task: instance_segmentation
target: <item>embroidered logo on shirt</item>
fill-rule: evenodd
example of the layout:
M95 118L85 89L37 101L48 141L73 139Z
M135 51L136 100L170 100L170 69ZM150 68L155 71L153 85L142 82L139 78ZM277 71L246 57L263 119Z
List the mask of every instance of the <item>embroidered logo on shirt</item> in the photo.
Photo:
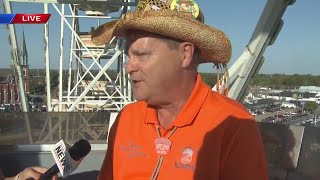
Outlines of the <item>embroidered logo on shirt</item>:
M191 162L192 161L193 151L190 149L187 148L183 151L182 156L180 160L181 163L186 164Z
M129 143L125 145L120 145L119 148L120 151L124 152L127 156L127 157L131 158L138 157L145 157L147 156L146 153L143 152L141 146L139 146L135 144L131 143Z
M189 170L194 171L195 169L194 161L193 160L195 156L196 152L197 153L199 152L194 148L190 147L192 146L187 146L181 150L182 153L180 159L177 161L175 161L175 167L177 168Z

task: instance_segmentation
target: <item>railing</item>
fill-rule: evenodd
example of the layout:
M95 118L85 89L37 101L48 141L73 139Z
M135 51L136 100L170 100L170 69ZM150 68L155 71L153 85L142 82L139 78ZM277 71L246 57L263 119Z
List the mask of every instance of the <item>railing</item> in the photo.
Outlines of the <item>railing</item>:
M51 167L54 163L50 150L51 148L58 140L63 139L71 144L82 138L88 139L92 147L91 151L84 161L78 168L74 175L67 179L96 179L104 157L107 146L107 138L109 126L115 118L113 113L105 111L103 112L79 113L14 113L0 113L0 167L7 175L13 175L25 168L31 166L38 166ZM319 170L320 164L320 128L271 123L259 123L266 154L268 161L270 180L317 180L320 176Z

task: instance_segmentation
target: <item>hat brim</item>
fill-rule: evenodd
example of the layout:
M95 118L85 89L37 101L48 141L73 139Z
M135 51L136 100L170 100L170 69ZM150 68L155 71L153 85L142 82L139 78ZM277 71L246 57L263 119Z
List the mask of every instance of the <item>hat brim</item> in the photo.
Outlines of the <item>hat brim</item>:
M122 37L125 36L127 30L137 29L140 30L158 34L192 43L200 50L201 56L205 62L221 63L224 64L228 63L231 57L231 44L227 36L221 31L191 18L179 12L170 10L161 10L157 11L137 11L132 13L128 13L116 22L111 22L100 26L93 34L92 39L93 43L100 45L108 42L114 36L118 36Z
M92 37L91 42L98 46L108 43L114 35L113 35L116 24L120 21L118 20L113 20L115 21L111 21L100 26L98 28L91 32Z

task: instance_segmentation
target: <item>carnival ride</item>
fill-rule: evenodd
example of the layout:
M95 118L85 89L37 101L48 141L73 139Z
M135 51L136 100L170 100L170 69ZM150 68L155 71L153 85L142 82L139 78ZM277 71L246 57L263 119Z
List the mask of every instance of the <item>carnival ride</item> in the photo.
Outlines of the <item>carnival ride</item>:
M0 137L1 142L13 139L20 145L1 146L0 156L1 162L13 159L18 166L10 166L6 170L13 174L21 168L32 165L52 166L53 161L49 152L53 143L61 139L73 142L80 138L85 138L91 140L93 152L85 159L85 163L76 172L81 173L100 169L106 146L106 138L108 131L122 107L134 100L131 95L131 86L128 77L125 73L124 65L128 58L123 54L124 39L114 37L110 43L102 46L96 46L91 43L90 27L82 28L82 20L92 21L95 27L106 21L117 19L137 6L137 1L123 0L3 0L5 13L12 13L12 3L37 3L43 5L43 13L48 13L49 5L53 8L60 17L59 53L59 87L57 100L53 101L51 96L50 81L50 58L49 33L50 29L46 23L44 27L44 36L47 102L47 113L40 115L29 113L16 114L17 118L9 114L7 119L19 119L24 125ZM274 43L283 25L282 17L288 6L293 5L296 0L268 0L252 36L239 59L230 67L229 72L230 77L227 83L230 97L239 101L242 99L251 78L258 73L264 61L263 54L268 47ZM320 141L318 133L313 129L303 127L274 125L261 125L263 136L268 138L264 141L267 148L272 145L279 147L276 151L266 150L274 173L274 177L281 179L290 179L290 171L295 171L312 178L317 170L305 168L313 166L312 162L308 162L306 157L301 157L300 153L309 153L309 156L319 158L318 150L311 151L305 148L309 145L313 147ZM22 108L24 112L28 112L28 109L19 60L15 25L8 25L13 66L18 75ZM283 165L279 161L283 155L290 157L290 165ZM67 82L65 88L63 82L63 75L67 71ZM64 37L71 37L67 45ZM70 47L70 51L66 52L66 47ZM303 138L308 140L303 144ZM6 163L0 163L1 167ZM277 139L280 135L283 138ZM294 141L294 144L287 143ZM67 59L64 54L68 54ZM29 157L34 157L32 161Z

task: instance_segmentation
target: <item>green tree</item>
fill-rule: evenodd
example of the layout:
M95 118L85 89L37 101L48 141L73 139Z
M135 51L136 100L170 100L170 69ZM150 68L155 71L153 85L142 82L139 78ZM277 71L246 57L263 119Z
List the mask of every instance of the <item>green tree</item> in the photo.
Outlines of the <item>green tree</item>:
M216 84L217 80L217 75L214 73L200 73L202 79L205 83L211 87L212 87Z
M276 89L280 88L281 89L293 89L298 88L301 86L320 86L320 76L316 76L309 74L304 75L296 74L292 75L278 74L258 74L251 80L250 85L255 86L259 86L268 87Z
M53 69L50 73L50 82L51 90L53 90L58 87L59 81L59 75L58 71L54 70Z
M46 90L45 89L46 85L44 84L38 84L35 89L35 94L44 95Z
M318 104L315 102L307 102L304 107L305 110L308 111L313 112L318 108Z

